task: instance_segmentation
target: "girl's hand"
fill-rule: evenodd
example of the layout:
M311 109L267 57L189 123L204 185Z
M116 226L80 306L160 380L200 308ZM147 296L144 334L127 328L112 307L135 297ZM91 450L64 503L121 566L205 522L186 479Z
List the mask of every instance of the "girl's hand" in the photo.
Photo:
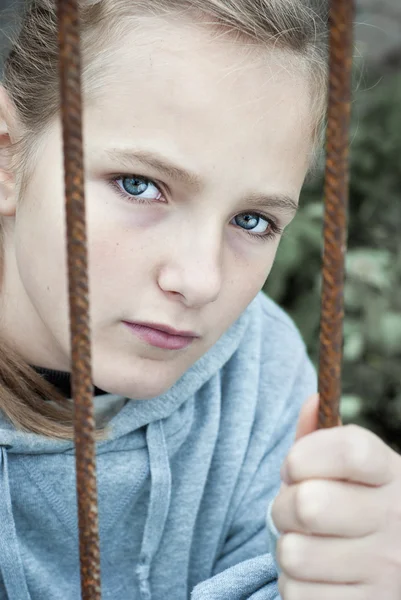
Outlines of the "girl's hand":
M401 457L386 445L374 434L358 426L352 425L317 431L318 396L312 396L303 407L298 425L297 438L282 467L283 485L273 505L272 516L277 529L282 533L277 546L277 557L282 573L279 579L279 590L283 600L401 600Z

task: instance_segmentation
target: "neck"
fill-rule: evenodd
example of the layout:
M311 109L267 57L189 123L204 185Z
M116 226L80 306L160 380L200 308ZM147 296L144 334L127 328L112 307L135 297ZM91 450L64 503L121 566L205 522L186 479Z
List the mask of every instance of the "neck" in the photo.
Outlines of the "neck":
M42 367L37 366L33 366L34 370L55 387L61 392L61 394L67 398L72 398L71 383L71 374L68 372L50 369ZM94 396L104 395L109 393L96 387L94 389Z

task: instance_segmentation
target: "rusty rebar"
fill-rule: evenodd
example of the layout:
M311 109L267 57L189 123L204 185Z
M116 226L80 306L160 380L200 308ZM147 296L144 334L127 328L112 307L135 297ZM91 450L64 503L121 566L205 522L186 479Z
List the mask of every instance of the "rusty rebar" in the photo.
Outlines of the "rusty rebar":
M100 600L101 596L96 474L96 448L94 438L95 425L93 413L93 388L91 374L91 358L88 287L86 232L82 122L81 71L78 5L76 0L58 0L61 108L63 133L68 266L70 324L71 338L71 379L74 402L74 439L75 443L81 586L83 600Z
M353 44L354 0L331 0L329 23L330 51L329 75L328 116L326 150L324 240L323 265L322 272L323 282L321 312L320 335L319 391L320 395L319 420L319 428L333 427L338 424L341 393L341 382L344 306L344 280L347 239L348 188L349 182L349 136L351 109Z

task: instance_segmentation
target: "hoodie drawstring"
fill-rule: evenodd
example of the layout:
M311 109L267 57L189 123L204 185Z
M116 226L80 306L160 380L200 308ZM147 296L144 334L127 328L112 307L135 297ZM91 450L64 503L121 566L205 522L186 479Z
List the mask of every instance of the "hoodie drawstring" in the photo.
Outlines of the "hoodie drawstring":
M151 482L149 506L136 574L138 578L141 600L151 600L151 591L149 579L152 561L160 545L169 510L171 497L171 471L162 420L149 423L146 434L149 458Z
M9 481L8 473L7 450L7 446L0 446L0 521L1 525L0 546L0 569L7 595L8 600L31 600L27 586L26 579L20 554L12 508Z

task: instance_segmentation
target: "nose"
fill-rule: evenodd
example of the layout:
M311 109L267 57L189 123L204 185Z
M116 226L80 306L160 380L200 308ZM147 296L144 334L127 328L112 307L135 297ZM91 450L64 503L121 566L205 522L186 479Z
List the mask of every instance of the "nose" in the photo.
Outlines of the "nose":
M189 308L199 308L215 301L220 293L222 282L222 270L223 254L222 231L213 230L198 227L198 232L186 232L180 236L176 236L171 241L170 246L163 258L163 263L158 272L158 285L163 292L177 296Z

